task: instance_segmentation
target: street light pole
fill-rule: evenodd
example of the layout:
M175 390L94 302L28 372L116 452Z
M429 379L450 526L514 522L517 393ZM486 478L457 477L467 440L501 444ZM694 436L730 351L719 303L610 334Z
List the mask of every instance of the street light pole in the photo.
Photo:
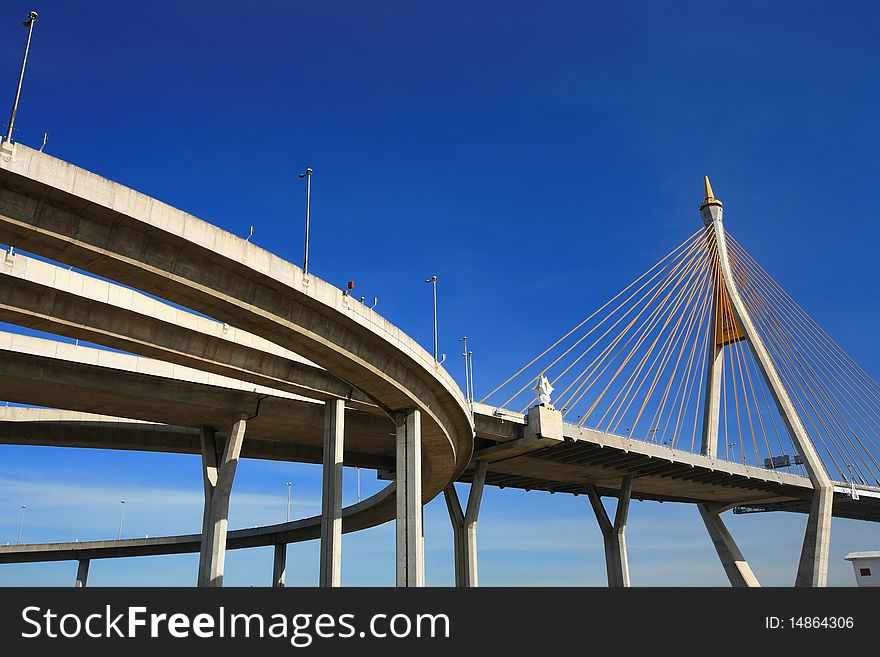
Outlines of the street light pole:
M284 482L287 487L287 522L291 521L290 520L291 502L291 482Z
M302 173L298 175L300 179L306 178L307 184L306 212L305 227L305 240L304 253L303 270L304 276L308 276L309 250L310 209L310 195L311 179L313 172L313 168L308 168Z
M467 336L464 336L458 340L463 342L463 350L462 355L465 361L466 387L466 398L468 402L473 402L470 377L470 371L468 359L467 340L468 340Z
M121 534L122 536L124 517L125 501L123 498L120 502L121 506L120 519L118 531L117 540L121 539Z
M34 25L38 18L37 12L31 11L23 25L28 28L28 34L22 62L18 84L10 117L6 139L6 143L11 143L15 120L22 87L31 39Z
M425 279L425 283L432 284L433 288L433 356L436 363L439 363L438 354L438 341L437 318L437 283L438 277L435 275L429 279Z
M20 508L21 509L20 514L20 523L18 535L17 544L21 544L22 535L23 531L23 527L24 517L27 506L22 504Z
M473 352L468 350L467 355L467 366L469 370L470 383L471 391L471 400L473 403L475 395L475 391L473 369Z

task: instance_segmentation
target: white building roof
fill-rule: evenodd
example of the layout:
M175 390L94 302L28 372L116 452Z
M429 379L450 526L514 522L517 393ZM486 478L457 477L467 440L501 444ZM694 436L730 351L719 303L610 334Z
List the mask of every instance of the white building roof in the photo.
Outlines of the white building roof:
M843 558L850 561L862 559L880 559L880 551L865 551L861 552L852 552L847 555Z

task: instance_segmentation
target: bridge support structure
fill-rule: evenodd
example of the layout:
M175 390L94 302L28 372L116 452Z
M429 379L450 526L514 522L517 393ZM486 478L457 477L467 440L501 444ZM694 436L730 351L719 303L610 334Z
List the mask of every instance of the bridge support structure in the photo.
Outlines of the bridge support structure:
M325 401L322 487L322 505L320 551L319 587L339 587L341 583L342 504L344 428L345 402L339 398Z
M233 482L247 426L247 414L242 413L232 426L222 454L218 454L214 429L210 427L203 427L200 434L205 495L205 505L199 567L198 587L221 587L223 583L228 522L228 511Z
M632 490L632 475L622 478L618 502L613 524L611 521L594 484L586 484L586 491L600 528L603 537L608 587L630 587L630 582L625 537L625 533Z
M444 490L444 494L453 530L455 573L455 587L478 587L477 522L484 488L487 466L486 460L475 461L473 481L471 485L466 507L463 512L454 483L450 483Z
M88 574L90 565L90 559L79 559L75 583L75 588L85 588L87 585Z
M734 317L739 326L730 328L747 342L762 377L766 384L787 432L803 460L814 490L813 505L807 524L795 585L823 587L827 584L833 493L833 485L825 467L790 397L738 291L730 265L723 222L723 209L721 201L715 198L707 176L705 182L706 197L700 209L703 222L707 229L707 237L714 238L721 276L720 281L727 291ZM704 416L704 449L706 444L705 436L712 426L706 427L708 416Z
M422 492L421 421L420 410L413 409L395 414L396 438L396 583L397 587L423 587L425 582Z
M760 584L742 553L727 528L720 515L722 509L704 504L698 504L697 506L726 574L732 587L760 587Z
M285 588L286 568L287 544L279 543L274 546L273 570L272 585L273 588Z

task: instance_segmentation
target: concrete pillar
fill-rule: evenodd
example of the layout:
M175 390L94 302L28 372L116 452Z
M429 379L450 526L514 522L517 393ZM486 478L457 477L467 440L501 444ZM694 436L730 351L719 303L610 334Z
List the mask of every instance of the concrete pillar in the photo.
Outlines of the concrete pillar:
M200 429L200 437L204 494L204 500L202 534L200 550L199 569L197 582L200 587L208 578L208 572L210 564L208 549L212 543L211 502L217 481L217 464L218 458L214 427L205 426Z
M795 585L799 587L823 587L827 586L828 561L830 545L833 499L833 489L823 487L814 490L811 510L808 517Z
M464 571L466 560L465 556L466 552L464 525L464 515L458 495L453 482L444 489L444 495L453 531L454 569L455 587L466 587L466 576Z
M343 400L336 399L325 402L322 494L319 587L339 587L341 582L342 503L343 453L345 404Z
M718 438L721 401L721 384L723 372L723 344L719 339L718 325L719 301L720 290L716 290L712 304L709 331L710 341L708 348L706 379L705 385L701 450L701 454L714 458L717 456ZM721 282L717 281L720 289Z
M75 585L76 588L85 588L87 585L88 574L90 565L90 559L79 559Z
M484 487L487 465L487 461L477 461L474 468L474 477L468 499L467 508L464 514L453 483L443 490L453 529L455 568L455 583L457 587L478 587L477 521Z
M228 513L230 497L235 474L247 425L247 415L243 413L232 425L221 460L215 467L216 479L210 497L210 505L207 521L207 531L203 533L200 569L199 586L210 587L221 587L223 580L228 523ZM210 463L206 462L204 468L207 494L207 485L210 481ZM203 432L203 438L210 432ZM203 459L206 454L203 447ZM206 494L206 505L209 498Z
M733 587L760 587L760 584L721 518L719 513L705 504L698 504L697 506L729 581Z
M287 545L283 543L274 545L274 558L273 573L272 588L285 588L286 566Z
M398 587L415 587L424 586L424 547L422 515L421 446L421 431L420 412L417 410L395 413L396 436L396 582Z
M621 487L613 525L593 483L586 485L586 491L603 536L607 576L609 587L629 587L630 584L625 536L625 532L632 489L632 475L622 478Z

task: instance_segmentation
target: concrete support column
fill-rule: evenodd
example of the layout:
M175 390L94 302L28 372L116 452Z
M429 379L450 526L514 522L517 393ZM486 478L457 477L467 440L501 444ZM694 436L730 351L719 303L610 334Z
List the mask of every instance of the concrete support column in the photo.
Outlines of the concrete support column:
M443 490L453 529L455 568L455 583L457 587L478 587L477 521L485 482L487 461L477 461L474 468L474 477L469 494L466 511L463 512L453 483Z
M75 585L76 588L85 588L87 585L88 574L90 565L90 559L79 559Z
M272 588L285 588L286 566L287 545L282 543L274 545L274 558L273 573Z
M629 587L630 584L625 536L625 532L632 489L632 476L627 476L622 479L614 523L611 523L606 510L596 489L593 484L587 484L586 491L595 514L603 536L608 584L609 587Z
M213 431L203 430L202 434L204 474L206 491L206 531L203 532L198 585L205 587L221 587L223 581L228 523L228 513L230 497L235 474L247 425L247 415L243 413L238 420L233 423L220 462L211 467L210 458L211 452L217 460L216 446L213 439Z
M424 586L424 546L422 514L421 439L421 429L420 414L418 410L395 413L396 436L396 582L398 587L413 587Z
M697 506L729 581L733 587L760 587L760 584L721 518L719 513L705 504L698 504Z
M343 400L335 399L325 402L322 495L322 506L319 581L320 587L339 587L341 582L342 503L343 454L344 438L344 422L345 404Z
M213 527L211 520L211 502L217 481L217 466L218 458L215 431L213 427L206 426L201 428L200 433L204 495L202 538L200 549L199 569L197 582L199 586L204 586L203 582L207 581L210 562L208 554L208 549L212 542L211 536Z
M814 490L811 510L808 517L799 565L796 578L795 586L802 587L823 587L827 586L828 562L830 548L833 496L833 489L829 487L821 487Z
M464 520L464 515L458 495L453 482L444 489L444 495L453 531L454 569L455 587L466 587L466 575L464 570L466 561L465 557L467 548L465 543Z
M723 288L719 285L715 292L712 306L709 330L710 340L708 348L706 380L705 384L701 451L703 455L715 458L717 454L721 399L721 386L723 371L723 352L724 346L719 339L718 322L719 305L720 297Z

